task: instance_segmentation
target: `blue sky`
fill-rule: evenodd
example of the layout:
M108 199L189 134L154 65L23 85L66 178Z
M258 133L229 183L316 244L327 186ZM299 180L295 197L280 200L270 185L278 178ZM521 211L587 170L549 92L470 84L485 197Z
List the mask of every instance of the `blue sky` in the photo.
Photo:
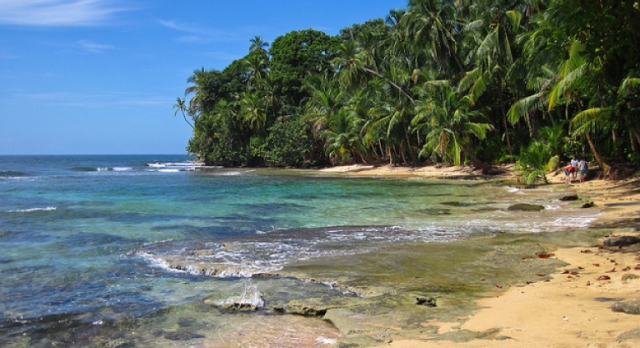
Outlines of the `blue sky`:
M0 155L23 154L183 154L192 130L179 115L175 117L172 107L188 85L185 80L197 69L222 69L234 60L247 54L251 38L257 35L269 42L291 31L312 28L333 35L349 25L384 16L392 9L406 8L407 0L289 0L238 0L234 1L208 0L171 1L165 0L0 0Z

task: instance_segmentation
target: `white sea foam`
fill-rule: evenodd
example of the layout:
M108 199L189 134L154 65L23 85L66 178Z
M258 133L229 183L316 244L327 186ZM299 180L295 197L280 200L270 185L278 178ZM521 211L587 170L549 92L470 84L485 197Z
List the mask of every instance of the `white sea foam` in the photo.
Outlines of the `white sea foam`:
M316 344L319 345L333 345L337 343L337 340L335 339L326 338L321 336L316 339Z
M244 307L249 307L258 309L264 307L265 303L263 295L258 289L257 286L253 285L250 278L244 280L244 290L240 296L231 297L224 300L214 301L214 304L218 306L224 307L232 305L238 305Z
M112 171L130 171L134 169L131 167L113 167Z
M163 259L152 254L144 252L139 252L135 254L142 258L152 267L160 268L166 271L180 273L187 273L183 270L178 270L170 266L170 264Z
M164 163L147 163L147 166L154 168L162 168L166 167L166 164Z
M186 167L190 168L195 167L200 167L204 165L203 163L199 162L171 162L161 163L155 162L157 163L147 163L146 165L150 167L156 168L177 167Z
M156 171L166 173L171 173L180 172L180 170L178 169L160 169Z
M53 211L57 210L57 207L47 207L43 208L35 208L23 209L19 209L7 211L5 212L12 213L25 213L41 211Z

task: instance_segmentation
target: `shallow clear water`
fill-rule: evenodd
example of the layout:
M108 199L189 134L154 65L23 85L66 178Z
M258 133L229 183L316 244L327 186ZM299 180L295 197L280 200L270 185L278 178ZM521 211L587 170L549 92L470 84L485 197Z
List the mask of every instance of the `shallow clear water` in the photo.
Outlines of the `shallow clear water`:
M421 179L404 180L332 177L293 171L213 168L201 171L184 156L153 156L0 156L0 343L15 342L18 337L39 332L44 338L49 327L60 329L60 318L74 318L67 325L98 325L125 317L144 318L165 308L200 301L213 293L239 295L243 288L241 277L275 271L292 262L325 256L368 252L385 245L401 242L439 242L459 238L473 233L551 231L588 225L593 213L570 209L557 200L560 194L518 189L474 181L432 181ZM276 293L278 287L286 287L290 296L331 295L331 287L280 278L276 280L257 280L258 288ZM530 203L546 205L545 212L514 213L507 210L512 203Z

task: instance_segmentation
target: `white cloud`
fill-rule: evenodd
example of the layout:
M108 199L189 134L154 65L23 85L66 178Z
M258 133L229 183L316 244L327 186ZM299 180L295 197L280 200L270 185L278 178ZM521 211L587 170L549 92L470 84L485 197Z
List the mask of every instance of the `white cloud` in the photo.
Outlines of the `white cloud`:
M194 43L229 42L232 42L245 39L242 34L234 32L225 31L212 28L203 27L191 24L179 23L174 21L158 20L159 23L163 26L181 32L191 34L177 38L179 42Z
M126 11L128 9L112 7L113 1L99 0L0 0L0 24L36 26L91 26L102 25L112 18L115 13Z
M116 48L112 45L108 45L98 44L94 42L87 40L80 40L82 41L78 41L78 43L82 49L83 49L91 53L101 53L105 50L110 50Z

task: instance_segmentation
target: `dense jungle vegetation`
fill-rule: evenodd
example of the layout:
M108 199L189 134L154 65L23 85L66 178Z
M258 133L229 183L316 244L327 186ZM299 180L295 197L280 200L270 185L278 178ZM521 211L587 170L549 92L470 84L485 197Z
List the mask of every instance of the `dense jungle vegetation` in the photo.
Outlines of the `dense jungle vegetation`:
M585 156L606 172L611 164L635 162L639 159L640 133L640 1L614 0L409 0L405 10L393 10L383 19L375 19L345 28L336 37L311 29L284 34L269 44L257 36L250 40L248 54L221 70L196 70L189 79L184 98L178 98L175 108L194 129L187 150L210 164L241 166L320 166L349 163L415 165L431 163L469 164L481 168L488 164L515 162L526 181L544 180L544 171L574 155Z

